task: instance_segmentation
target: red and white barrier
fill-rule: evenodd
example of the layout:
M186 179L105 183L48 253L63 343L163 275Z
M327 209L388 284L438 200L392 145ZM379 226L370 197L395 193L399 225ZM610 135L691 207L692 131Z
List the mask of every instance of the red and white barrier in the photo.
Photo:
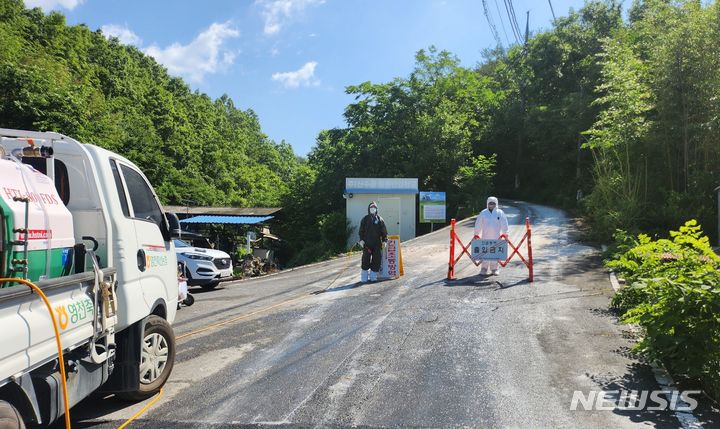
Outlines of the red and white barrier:
M531 229L529 219L526 217L525 223L526 231L519 243L515 246L505 233L499 239L506 241L508 246L512 251L505 261L498 261L502 267L506 267L516 254L529 270L529 281L534 282L533 267L533 263L531 239ZM459 238L455 230L456 220L452 218L451 222L450 239L450 249L448 273L448 280L455 280L455 266L463 255L467 255L470 260L477 266L481 264L482 260L474 260L468 250L472 244L472 239L466 246ZM526 242L527 259L519 250ZM456 241L459 245L460 254L456 257ZM476 234L473 239L479 238Z

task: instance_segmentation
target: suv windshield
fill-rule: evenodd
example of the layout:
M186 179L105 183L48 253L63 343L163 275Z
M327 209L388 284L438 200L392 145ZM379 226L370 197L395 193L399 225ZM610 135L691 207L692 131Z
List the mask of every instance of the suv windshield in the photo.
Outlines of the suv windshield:
M178 239L173 239L175 247L192 247L187 243L183 241Z

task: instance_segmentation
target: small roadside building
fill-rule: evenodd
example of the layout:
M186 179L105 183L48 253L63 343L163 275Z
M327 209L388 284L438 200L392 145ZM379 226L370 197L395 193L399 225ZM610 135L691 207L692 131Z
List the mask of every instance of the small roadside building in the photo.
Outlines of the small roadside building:
M358 241L358 230L361 219L367 214L368 206L372 201L376 201L379 207L379 212L385 221L389 235L400 235L401 242L415 237L416 231L416 196L418 192L418 178L346 178L345 191L342 196L346 201L346 215L352 229L348 242L348 248Z

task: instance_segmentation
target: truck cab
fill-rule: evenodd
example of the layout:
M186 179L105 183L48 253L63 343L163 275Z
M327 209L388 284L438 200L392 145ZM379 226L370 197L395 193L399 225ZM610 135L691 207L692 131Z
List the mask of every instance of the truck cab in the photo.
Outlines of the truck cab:
M93 145L85 144L58 133L0 129L0 183L3 200L0 205L3 226L0 238L4 264L0 268L0 278L24 275L43 289L54 304L79 301L96 303L84 310L90 315L85 322L72 314L61 336L70 361L79 362L80 370L68 375L68 385L77 389L69 394L71 406L99 388L132 399L142 399L156 393L169 377L175 354L175 341L171 326L176 314L178 296L177 263L173 239L179 235L179 225L174 215L164 213L152 186L139 168L123 156ZM54 333L40 301L20 284L0 283L0 322L5 326L18 326L17 333L0 332L0 400L14 406L28 423L49 424L62 415L57 384L50 381L57 378L57 351L53 355ZM73 270L52 271L47 249L53 248L53 233L47 205L54 198L72 214ZM28 179L40 174L50 179L58 194L40 198ZM112 284L113 310L108 314L107 306L99 305L96 276ZM23 175L16 183L3 183L3 171L11 171ZM28 241L37 249L46 248L45 252L28 252ZM29 231L45 231L35 237ZM96 349L104 349L99 358Z

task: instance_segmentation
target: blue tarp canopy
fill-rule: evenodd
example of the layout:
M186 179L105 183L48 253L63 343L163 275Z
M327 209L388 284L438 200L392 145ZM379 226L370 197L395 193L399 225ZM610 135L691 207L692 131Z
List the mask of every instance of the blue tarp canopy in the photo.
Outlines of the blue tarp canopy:
M273 216L232 216L210 215L201 215L181 220L180 223L205 224L240 224L251 225L261 223L273 218Z

